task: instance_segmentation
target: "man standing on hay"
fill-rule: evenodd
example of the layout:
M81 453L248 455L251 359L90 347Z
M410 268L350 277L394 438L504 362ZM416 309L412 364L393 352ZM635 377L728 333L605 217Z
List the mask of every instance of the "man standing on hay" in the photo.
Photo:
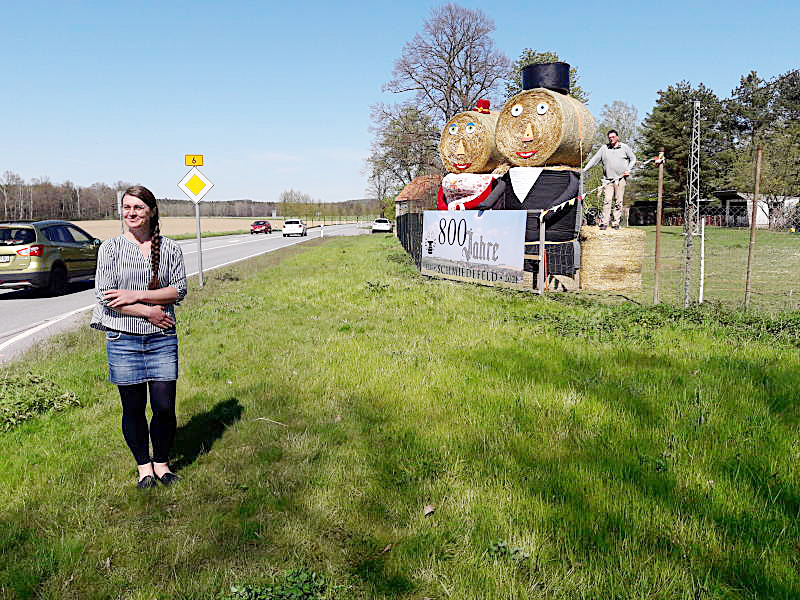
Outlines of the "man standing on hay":
M605 230L610 222L613 229L619 229L623 205L623 197L627 178L636 162L635 154L628 145L619 141L618 133L612 129L607 133L609 143L601 147L591 158L583 169L585 173L602 160L604 173L602 181L604 196L602 219L599 226L600 230Z

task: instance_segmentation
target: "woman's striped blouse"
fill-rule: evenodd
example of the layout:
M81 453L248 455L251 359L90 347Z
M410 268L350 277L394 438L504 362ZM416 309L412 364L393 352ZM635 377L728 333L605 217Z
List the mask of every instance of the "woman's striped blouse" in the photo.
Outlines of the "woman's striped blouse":
M114 330L136 334L148 334L162 331L143 317L126 315L109 308L103 297L103 292L112 289L147 290L152 276L152 267L150 259L141 252L136 244L122 235L104 241L99 248L95 281L95 289L97 301L92 317L91 326L101 330ZM181 247L175 242L162 236L159 269L159 277L164 287L171 286L178 290L178 298L176 304L185 297L187 290L185 268ZM174 305L164 305L165 312L175 319Z

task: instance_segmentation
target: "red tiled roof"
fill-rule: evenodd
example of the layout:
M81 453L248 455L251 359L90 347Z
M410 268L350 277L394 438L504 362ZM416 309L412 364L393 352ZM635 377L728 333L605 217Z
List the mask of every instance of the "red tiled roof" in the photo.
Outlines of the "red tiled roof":
M423 175L417 177L404 187L402 191L395 197L395 202L399 202L413 200L420 200L430 198L431 196L436 197L442 179L440 175Z

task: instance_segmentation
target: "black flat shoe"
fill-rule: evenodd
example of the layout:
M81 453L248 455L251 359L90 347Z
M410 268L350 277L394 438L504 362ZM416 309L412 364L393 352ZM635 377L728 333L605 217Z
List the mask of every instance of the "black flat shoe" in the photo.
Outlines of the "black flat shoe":
M137 484L136 483L136 488L141 489L155 488L157 486L157 482L155 477L151 475L148 475L139 480Z
M181 478L172 472L168 472L158 478L161 483L166 486L172 485L174 483L178 482Z

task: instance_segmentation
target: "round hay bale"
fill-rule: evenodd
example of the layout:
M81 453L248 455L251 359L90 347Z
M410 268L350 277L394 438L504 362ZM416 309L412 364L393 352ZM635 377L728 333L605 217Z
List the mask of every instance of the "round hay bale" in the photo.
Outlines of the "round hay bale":
M496 126L495 141L498 150L505 159L518 166L535 166L564 165L579 167L581 160L581 138L583 142L583 157L590 151L596 128L595 120L587 108L580 102L572 97L542 88L535 88L517 94L507 101L500 112Z
M643 230L629 228L600 230L597 226L583 226L580 231L581 249L581 258L580 281L581 289L601 291L624 290L641 290L641 276L646 234Z
M465 111L454 116L446 125L440 139L439 150L443 165L450 173L488 173L503 161L495 146L495 128L498 118L499 112L495 111L484 113L473 111Z

